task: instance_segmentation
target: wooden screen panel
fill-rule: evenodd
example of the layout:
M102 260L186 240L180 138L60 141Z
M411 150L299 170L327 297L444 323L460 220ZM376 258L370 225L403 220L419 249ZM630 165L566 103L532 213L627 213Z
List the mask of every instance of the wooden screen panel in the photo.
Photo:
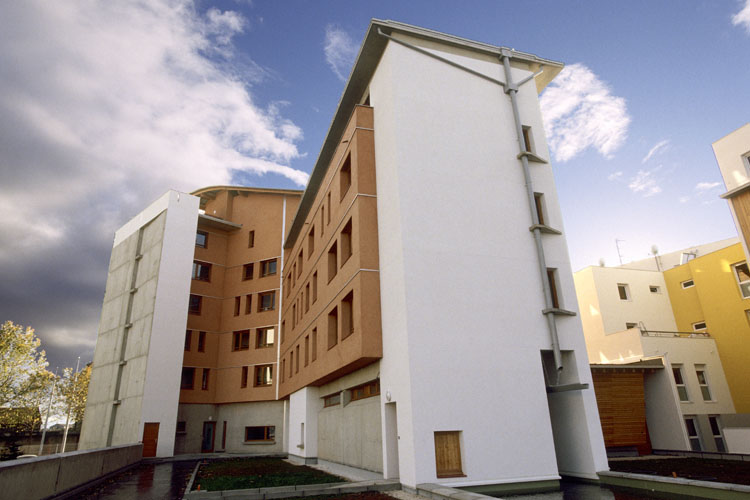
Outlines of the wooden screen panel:
M142 443L143 443L143 450L142 457L155 457L158 440L159 424L158 422L156 423L144 423L144 427Z
M434 433L437 478L458 477L463 477L464 475L462 470L460 446L459 431L439 431Z
M647 430L644 385L644 372L640 371L612 370L592 370L595 391L606 448L625 447L637 447L639 454L651 454L651 445Z
M741 231L746 240L750 237L750 191L745 191L731 198L731 202L735 212L737 220L739 223Z

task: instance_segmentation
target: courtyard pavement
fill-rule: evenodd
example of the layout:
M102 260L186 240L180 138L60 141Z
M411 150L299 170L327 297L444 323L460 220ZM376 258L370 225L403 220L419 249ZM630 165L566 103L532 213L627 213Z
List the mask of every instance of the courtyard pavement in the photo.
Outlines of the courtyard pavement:
M90 500L150 500L181 499L197 460L188 461L142 463L101 483L75 495L75 499Z

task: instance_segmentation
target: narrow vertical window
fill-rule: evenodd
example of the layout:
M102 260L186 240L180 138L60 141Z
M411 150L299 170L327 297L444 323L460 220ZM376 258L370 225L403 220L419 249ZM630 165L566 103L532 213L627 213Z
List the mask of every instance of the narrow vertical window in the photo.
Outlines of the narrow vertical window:
M208 389L210 369L206 368L205 367L202 371L202 379L201 388L202 390L206 390Z
M205 352L205 345L206 333L205 331L201 331L199 332L198 343L198 352Z
M290 351L290 355L289 362L290 360L289 371L289 376L290 380L293 376L294 360L294 351L292 350Z
M702 397L704 401L712 401L712 397L711 392L709 386L707 374L705 365L695 365L696 374L701 391Z
M318 279L318 275L317 271L313 273L312 282L312 302L315 303L317 299ZM749 313L748 317L749 325L750 323L750 315Z
M544 208L543 193L534 193L535 208L536 208L537 223L542 225L546 225L544 214Z
M299 373L300 359L300 348L299 344L298 344L295 349L296 362L295 369L295 373Z
M331 195L330 191L327 195L327 209L328 207L327 214L327 219L326 224L330 224L331 220Z
M328 315L328 349L330 349L336 345L338 341L338 311L335 306Z
M250 230L248 234L248 248L253 248L254 246L254 242L255 232L254 230Z
M618 293L620 300L627 301L631 300L630 297L629 286L626 284L617 284Z
M341 306L341 336L342 340L346 338L354 332L353 309L353 291L351 291L342 299Z
M252 302L252 294L247 294L246 296L245 309L245 314L251 314Z
M312 256L314 252L315 244L315 230L314 226L312 226L308 234L308 258L309 260Z
M254 275L254 264L252 263L248 263L243 266L243 280L252 280Z
M690 401L688 392L685 383L682 369L682 365L673 365L672 370L673 376L678 394L679 400L682 402L686 402Z
M304 348L304 355L305 357L304 362L304 366L307 367L309 363L309 342L310 338L308 334L306 337L305 335Z
M305 310L306 314L309 310L310 304L310 283L308 282L305 287L304 297L305 299Z
M283 359L281 362L281 380L282 384L285 380L286 368L286 359Z
M234 316L239 316L240 312L241 301L241 297L240 296L236 296L238 297L235 297L234 310Z
M750 298L750 271L746 262L742 262L733 265L734 274L738 284L740 291L741 295L743 299Z
M351 152L347 157L342 166L339 173L340 179L340 199L344 200L343 199L348 191L351 185Z
M556 281L556 274L555 269L551 268L547 268L547 273L553 308L560 308L560 304L558 294L558 289Z
M526 152L533 152L532 146L533 146L531 134L531 128L528 126L523 126L522 128L524 143L524 147Z
M321 218L320 223L321 233L321 237L324 233L325 223L325 206L321 204Z
M296 303L292 305L292 328L293 330L296 326L297 320L297 307Z
M720 423L719 416L714 415L708 417L714 440L717 451L722 452L722 453L726 452L726 447L722 432Z
M300 249L300 251L298 257L298 261L297 278L298 278L302 275L303 269L303 249Z
M341 232L341 267L348 261L352 254L352 221L350 218L344 227Z
M338 267L337 264L337 244L335 241L328 252L328 282L330 283L336 275Z
M693 451L702 451L701 441L697 423L696 418L692 416L686 416L684 420L692 452Z
M196 241L195 245L198 247L203 248L207 248L208 234L207 232L203 231L197 231L196 236Z
M317 358L317 328L312 329L312 339L311 360L314 362Z
M186 332L184 348L185 351L190 351L191 347L191 343L192 331L190 330L186 330Z

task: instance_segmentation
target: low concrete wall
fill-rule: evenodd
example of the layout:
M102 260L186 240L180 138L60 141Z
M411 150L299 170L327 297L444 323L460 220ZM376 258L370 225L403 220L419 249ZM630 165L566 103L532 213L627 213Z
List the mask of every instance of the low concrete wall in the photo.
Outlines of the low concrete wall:
M78 451L55 455L9 461L0 463L0 490L5 498L41 499L60 494L140 461L142 453L141 443L89 450Z

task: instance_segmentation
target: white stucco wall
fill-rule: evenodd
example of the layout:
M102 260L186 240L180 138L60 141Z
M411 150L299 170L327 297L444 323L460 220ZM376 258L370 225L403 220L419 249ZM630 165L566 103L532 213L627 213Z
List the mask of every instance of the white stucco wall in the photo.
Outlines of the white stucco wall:
M723 431L724 436L727 447L727 451L731 453L739 453L750 454L750 428L724 428Z
M713 143L712 146L718 165L728 191L736 188L750 182L750 173L746 160L743 160L743 155L750 154L750 122Z
M510 103L501 87L391 42L386 49L369 88L374 112L381 281L384 355L381 365L381 389L397 406L400 480L409 487L424 482L464 485L558 478L558 466L539 350L550 348L541 283L532 234L528 231L532 219L526 195ZM585 465L584 473L607 467L593 392L590 388L572 407L581 407L576 425L581 425L579 452L588 457L572 467ZM434 431L461 430L465 479L437 479L435 470ZM558 267L563 307L575 309L575 295L564 236L544 236L549 267ZM538 156L548 157L535 88L532 82L521 89L519 98L525 125L531 125ZM531 164L534 189L545 193L549 225L562 227L550 166ZM558 321L561 341L567 348L580 349L576 367L583 380L590 380L579 319L563 318ZM453 48L440 54L502 80L502 67L491 56L472 56ZM410 38L410 42L437 51L437 46ZM515 69L515 77L519 80L531 72Z
M318 414L323 405L319 393L318 387L307 386L291 394L289 400L289 416L288 427L285 431L288 438L287 453L305 458L317 458L318 438Z

